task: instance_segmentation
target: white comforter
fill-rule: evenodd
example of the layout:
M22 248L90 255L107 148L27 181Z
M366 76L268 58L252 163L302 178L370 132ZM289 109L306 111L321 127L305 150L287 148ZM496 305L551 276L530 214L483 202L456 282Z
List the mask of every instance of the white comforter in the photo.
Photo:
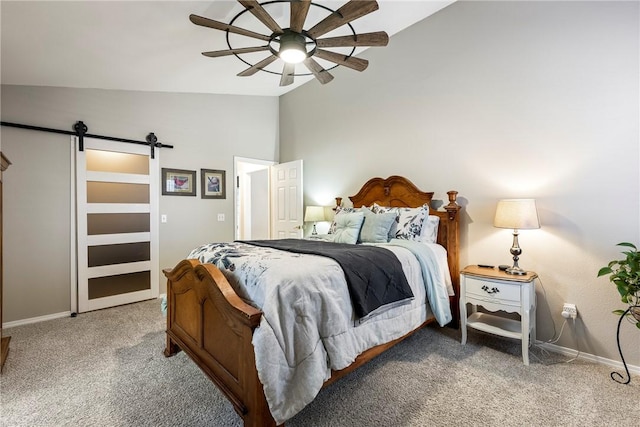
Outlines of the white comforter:
M441 326L451 321L448 298L452 291L445 250L440 245L393 240L385 246L398 257L415 297L410 303L379 310L364 322L358 322L354 315L344 275L339 265L333 260L322 256L298 254L240 243L210 244L193 250L188 256L204 263L213 263L222 271L239 294L263 311L261 322L253 336L257 370L273 417L278 424L284 423L313 400L333 370L340 370L351 364L360 353L372 347L400 337L422 324L428 317L430 312L426 302L428 293L431 310Z

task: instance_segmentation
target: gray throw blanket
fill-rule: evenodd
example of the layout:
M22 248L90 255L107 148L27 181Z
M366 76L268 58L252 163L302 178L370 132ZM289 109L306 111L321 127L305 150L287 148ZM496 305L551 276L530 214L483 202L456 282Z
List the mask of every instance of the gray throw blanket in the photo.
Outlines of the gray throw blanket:
M271 248L297 253L319 255L333 259L340 265L344 272L355 314L361 319L365 318L377 309L388 304L400 303L414 297L405 275L401 263L393 253L384 248L366 245L353 245L321 241L312 241L297 239L281 239L279 240L264 240L242 241L242 243Z

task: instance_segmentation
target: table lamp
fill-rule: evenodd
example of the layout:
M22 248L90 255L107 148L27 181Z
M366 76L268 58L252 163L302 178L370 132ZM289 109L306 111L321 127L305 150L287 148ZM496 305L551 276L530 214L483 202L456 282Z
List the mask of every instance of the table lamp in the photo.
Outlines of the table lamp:
M505 199L499 201L497 207L494 222L494 227L513 229L513 243L510 252L513 256L513 266L506 269L506 273L517 275L523 275L527 274L525 270L521 269L518 264L519 257L522 252L518 242L519 229L535 229L540 228L536 207L534 199Z
M318 235L316 228L316 223L320 221L326 221L330 220L325 216L325 208L322 206L307 206L305 211L304 222L313 222L313 226L312 235Z

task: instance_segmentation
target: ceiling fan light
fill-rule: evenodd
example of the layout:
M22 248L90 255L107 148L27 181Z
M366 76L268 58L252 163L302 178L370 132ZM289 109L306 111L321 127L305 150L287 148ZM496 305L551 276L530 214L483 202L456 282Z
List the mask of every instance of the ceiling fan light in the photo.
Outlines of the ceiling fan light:
M302 62L307 56L306 52L301 51L299 48L293 48L281 49L279 53L279 57L285 62L295 64Z
M280 48L277 55L285 62L295 64L302 62L307 58L307 52L305 46L305 38L298 33L288 32L281 36L280 41Z

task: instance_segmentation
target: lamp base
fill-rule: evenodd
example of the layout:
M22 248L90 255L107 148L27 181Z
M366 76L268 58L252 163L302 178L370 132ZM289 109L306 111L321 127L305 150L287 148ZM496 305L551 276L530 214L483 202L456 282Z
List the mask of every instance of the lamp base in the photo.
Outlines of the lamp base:
M518 267L510 267L505 270L505 271L507 274L518 275L527 275L527 272L524 270Z

